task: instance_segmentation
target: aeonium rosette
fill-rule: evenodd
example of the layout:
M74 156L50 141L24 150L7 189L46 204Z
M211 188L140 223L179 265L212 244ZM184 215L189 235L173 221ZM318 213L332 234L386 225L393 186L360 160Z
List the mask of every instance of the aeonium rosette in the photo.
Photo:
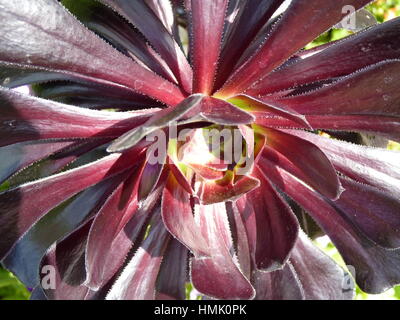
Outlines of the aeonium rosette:
M4 190L0 195L0 256L2 264L33 289L32 299L184 299L188 281L205 297L228 299L350 299L354 295L351 276L313 245L301 227L293 208L303 208L335 244L347 265L354 267L355 282L366 292L379 293L400 282L400 182L400 156L397 152L363 146L326 137L326 132L365 132L400 141L400 42L400 18L367 28L344 39L307 50L303 47L345 17L344 6L361 10L370 0L294 0L282 11L283 0L125 0L13 0L0 0L0 176ZM12 89L29 84L30 95ZM187 33L189 44L183 42Z

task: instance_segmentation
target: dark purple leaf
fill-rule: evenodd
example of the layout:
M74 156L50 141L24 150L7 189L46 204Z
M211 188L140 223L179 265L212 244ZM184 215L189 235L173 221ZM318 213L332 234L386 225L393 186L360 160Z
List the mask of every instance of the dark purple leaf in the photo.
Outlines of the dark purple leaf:
M212 93L215 75L218 65L226 11L229 0L200 1L194 0L191 4L189 15L191 20L191 38L193 73L193 92L209 95Z
M338 131L354 131L375 133L392 140L400 141L400 122L398 117L390 117L374 115L331 115L327 116L317 115L307 115L307 120L314 129L324 129ZM253 114L256 116L256 123L262 126L280 128L296 128L307 129L307 127L295 122L279 117L275 117L272 115L258 112Z
M135 162L141 154L137 152L122 156L119 154L114 154L87 165L46 178L33 182L25 184L13 189L0 193L0 228L2 234L8 234L7 238L3 238L1 242L0 257L3 258L17 240L37 221L52 209L79 192L109 177L112 177L131 167L135 166ZM53 197L47 197L50 193Z
M386 192L398 197L400 194L400 154L399 152L382 149L361 146L346 142L328 138L298 130L291 130L290 133L300 137L309 141L321 148L337 169L354 180L374 186Z
M348 274L334 261L314 245L303 232L300 232L299 237L291 255L290 261L293 266L296 273L302 286L306 300L351 300L354 295L354 285L352 280Z
M151 70L168 80L176 83L176 79L166 64L147 42L145 38L122 17L111 9L94 0L83 0L79 1L69 0L65 0L61 3L82 22L90 29L109 42L114 46L127 55L133 58L137 62L145 64Z
M271 96L260 99L264 102L282 108L289 107L301 114L328 115L330 114L335 115L343 114L352 115L361 115L400 116L399 108L397 106L400 101L400 94L397 85L400 80L400 60L391 60L378 63L356 72L320 89L296 96L275 99Z
M173 174L170 174L162 196L162 216L165 226L170 233L178 240L190 249L192 253L198 256L210 255L207 242L200 232L200 227L196 224L190 202L190 195L178 183Z
M162 129L167 126L172 122L178 120L197 107L204 97L202 94L195 94L190 96L174 107L164 109L158 112L141 126L130 131L121 136L112 143L107 150L110 152L121 152L127 150L135 145L149 134L160 129Z
M398 266L400 262L400 254L399 250L387 250L375 244L361 233L357 227L334 208L334 203L323 197L318 194L297 181L289 173L271 164L262 166L263 172L282 190L308 211L329 236L338 249L346 263L355 268L355 275L357 283L363 291L370 293L380 293L392 287L400 282L400 274Z
M47 250L51 245L74 231L100 203L104 202L108 194L115 186L115 179L109 179L98 184L86 190L73 199L65 203L51 211L35 224L16 244L2 262L8 269L12 270L25 285L32 287L36 286L39 282L39 268L41 261Z
M204 120L224 125L233 125L248 124L253 123L255 118L249 113L245 111L240 109L232 104L222 100L209 97L205 97L201 103L201 110L200 115Z
M320 0L311 0L307 1L299 0L294 0L278 22L274 26L271 33L266 40L253 56L243 64L237 70L220 91L218 96L229 97L243 92L253 84L259 81L274 69L284 63L287 59L305 46L315 38L335 24L343 19L344 15L342 12L343 7L347 5L351 5L358 9L368 4L371 0L326 0L322 5Z
M270 93L304 84L331 78L334 78L350 74L360 69L384 60L400 58L400 47L398 39L398 35L400 31L400 17L376 26L328 46L306 50L301 53L302 58L291 63L286 66L271 73L255 86L246 92L251 95L265 95ZM317 49L319 52L315 53Z
M264 271L272 271L282 268L288 259L298 236L299 225L296 217L288 205L266 179L262 175L257 175L261 182L260 187L249 193L236 201L236 206L245 224L249 241L251 252L257 268Z
M194 286L199 292L208 296L220 299L250 299L254 297L255 292L249 281L244 275L235 261L234 255L232 255L233 245L224 203L221 203L207 206L199 205L197 216L201 230L201 234L206 238L213 253L213 257L194 257L191 262L191 279Z
M145 122L150 116L142 112L123 113L100 111L88 110L41 99L21 94L12 90L0 88L0 103L2 107L2 112L0 115L0 146L4 146L19 142L53 138L76 138L99 137L114 137L124 132ZM147 111L151 114L151 110Z
M262 157L280 166L308 184L324 195L332 199L338 198L342 190L340 184L337 174L332 164L323 152L315 145L305 140L272 128L260 128L261 132L266 136L267 142L263 152Z
M257 300L304 300L305 298L302 286L294 269L290 262L287 262L284 267L280 270L269 272L255 271L253 275L254 280L254 284L257 294L255 298Z
M157 277L166 248L170 240L170 236L162 223L161 216L157 214L151 224L149 235L144 240L111 289L107 296L107 300L146 300L155 298L155 288Z
M156 298L160 300L172 299L181 300L185 300L185 285L187 280L188 272L187 268L188 266L188 250L181 244L177 240L171 239L166 250L158 278L156 288L157 293Z
M139 0L125 1L127 0L99 0L109 6L128 19L147 39L154 48L166 62L185 91L188 93L192 93L192 70L182 50L156 14L145 1ZM145 83L151 83L148 78ZM165 89L169 87L168 85Z
M55 278L54 288L44 289L45 294L49 300L83 300L90 291L89 288L82 285L80 286L74 286L67 283L63 280L59 269L57 263L57 251L59 250L55 244L49 251L44 259L42 263L41 268L43 272L40 274L41 278L41 283L45 283L51 279L53 280L51 276L54 274ZM50 275L49 279L45 278Z
M283 0L243 0L238 1L238 5L235 11L236 15L228 28L226 33L224 36L224 45L221 54L221 61L218 73L216 88L218 89L227 79L232 71L232 66L235 66L241 56L254 39L257 34L266 23L275 11L283 2Z
M11 145L4 147L0 147L0 157L2 160L0 163L0 184L14 173L19 170L33 163L59 151L65 148L73 146L75 144L80 144L75 141L50 141L42 140L40 141L30 141Z
M169 81L165 80L121 54L84 27L56 1L46 0L39 0L28 4L23 0L11 1L1 0L0 5L1 10L0 19L7 22L0 35L0 45L2 49L0 53L0 61L47 68L51 71L60 72L98 83L127 88L152 97L171 105L179 103L184 97L180 90Z

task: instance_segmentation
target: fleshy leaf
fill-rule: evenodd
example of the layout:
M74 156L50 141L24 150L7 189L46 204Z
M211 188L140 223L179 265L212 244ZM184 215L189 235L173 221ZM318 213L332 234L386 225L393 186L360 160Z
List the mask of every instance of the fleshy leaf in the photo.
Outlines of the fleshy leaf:
M240 197L254 189L259 187L260 183L258 179L248 176L243 176L240 180L226 184L213 181L204 181L200 182L197 192L199 198L201 203L205 205L209 205L221 202L232 201L236 200Z
M218 89L227 79L230 75L232 68L236 64L243 53L253 40L257 34L267 22L274 12L283 2L283 0L239 0L233 14L236 14L227 30L226 34L224 36L224 45L221 54L221 61L217 76L217 81L216 88Z
M254 112L268 112L288 119L301 125L308 127L312 129L305 116L300 114L289 107L281 108L265 103L262 101L246 94L242 94L230 99L233 103L237 105L241 108L246 110L251 113Z
M286 202L281 197L268 181L261 175L257 175L261 183L259 187L236 201L236 206L245 224L249 240L251 252L257 268L263 271L273 271L282 268L288 259L298 236L299 225L296 217Z
M158 278L156 288L157 293L156 298L160 300L170 299L183 300L185 299L185 285L188 274L187 266L188 254L188 250L175 239L171 239L166 250Z
M284 109L287 106L302 114L333 115L345 114L350 115L359 114L372 115L395 116L400 117L400 112L398 106L400 99L400 95L397 84L400 80L400 60L392 60L378 63L343 78L329 85L308 93L290 97L275 99L271 97L263 97L262 101Z
M233 245L224 203L207 206L199 205L197 218L201 229L202 235L206 238L210 246L210 249L213 254L212 257L196 257L191 260L191 279L195 288L202 293L208 296L220 299L249 299L253 298L255 293L253 288L250 283L237 266L231 252Z
M140 171L140 167L124 181L119 186L107 200L103 207L99 211L95 218L89 233L87 244L86 265L88 272L88 278L85 284L94 290L98 290L104 279L104 275L105 271L102 262L107 259L108 254L111 249L112 243L119 233L125 226L135 213L138 207L138 202L137 195Z
M315 48L311 50L306 50L302 52L302 58L290 64L271 73L255 86L246 91L251 95L262 95L304 84L331 78L335 78L350 74L360 69L384 60L400 58L400 47L398 39L398 35L400 31L400 17L376 26L368 30L349 37L325 48L319 48L320 52L315 53Z
M0 184L2 183L15 172L29 165L54 153L78 143L75 141L49 141L44 140L40 141L30 141L22 143L19 143L0 148L0 157L2 160L0 164Z
M116 108L124 110L128 109L131 110L144 109L152 107L158 107L163 106L158 102L153 100L148 97L132 92L123 91L114 87L108 87L96 85L89 83L83 84L69 81L65 82L61 81L53 82L36 85L34 87L35 96L45 99L48 99L62 103L68 104L81 107L105 109Z
M108 300L146 300L155 298L155 287L158 273L160 269L161 262L167 246L170 240L170 237L161 220L160 215L156 215L148 235L122 273L113 286L106 298Z
M93 33L85 28L56 1L42 0L27 3L23 0L10 1L0 0L0 19L7 22L0 34L0 45L2 49L0 53L0 61L47 68L51 71L66 73L73 76L102 84L106 84L119 87L124 87L147 95L171 105L179 103L184 97L181 91L170 82L156 75L147 69L134 62L111 47Z
M322 5L320 0L311 0L307 1L299 0L294 0L278 22L274 26L271 33L255 54L237 69L217 95L224 97L229 97L243 92L253 84L259 81L274 69L282 64L290 57L318 36L335 24L342 20L344 16L342 8L347 5L351 5L357 10L370 2L370 0L326 0Z
M88 216L96 207L98 203L102 203L110 191L115 185L115 179L108 179L86 190L70 201L62 205L51 211L35 224L16 244L7 256L2 262L8 269L12 270L26 286L33 287L39 283L38 273L40 264L43 257L52 244L73 232Z
M373 115L331 115L327 116L317 115L307 115L307 120L314 129L324 129L338 131L354 131L374 133L392 140L400 141L400 124L399 117L392 117ZM270 114L256 112L258 113L254 113L256 119L255 123L265 127L284 128L292 129L291 128L307 129L307 127L281 117L275 117Z
M304 300L305 298L302 286L294 269L290 262L287 262L284 267L280 270L270 272L254 271L253 278L254 284L257 294L254 300Z
M76 138L99 137L114 137L135 127L145 122L149 117L146 112L130 113L123 113L89 110L62 104L22 94L15 91L0 87L0 102L2 109L0 116L0 146L8 145L19 142L53 138Z
M199 226L196 223L194 218L190 200L190 195L178 183L173 174L170 174L163 193L162 202L162 216L165 226L170 233L178 240L190 249L192 253L198 256L203 256L209 254L207 241L201 234Z
M199 1L195 0L191 2L191 6L189 14L191 19L191 37L193 73L193 92L208 95L212 93L215 75L217 69L221 46L226 11L229 0Z
M313 134L298 130L291 130L290 133L300 137L309 141L321 148L337 169L354 180L374 186L386 192L395 196L400 196L400 153L395 151L388 150L377 148L371 148L324 137L319 135Z
M303 232L301 232L291 255L290 261L294 268L302 285L306 300L352 300L354 293L354 284L350 276L334 261L314 245Z
M195 94L190 96L183 101L179 104L174 107L167 108L162 110L157 113L141 126L128 132L117 139L111 144L107 150L110 152L121 152L127 150L135 145L149 134L157 130L162 129L170 124L170 123L179 119L192 110L197 107L202 100L204 96L200 94Z
M135 162L141 153L136 151L136 154L127 154L123 156L118 154L114 154L87 165L30 183L25 184L13 189L0 193L0 219L1 233L9 235L1 241L0 258L4 256L18 239L37 221L52 209L77 193L109 177L113 176L135 165ZM51 193L52 197L47 196Z
M140 245L144 230L143 230L154 214L159 214L159 200L162 190L162 186L157 187L146 199L139 204L139 209L137 204L135 194L129 195L132 185L122 190L123 186L121 185L108 200L101 209L95 220L96 225L93 225L89 235L86 257L86 267L88 270L88 277L85 283L89 287L98 289L103 287L122 268L130 250L134 247L136 248Z
M51 72L43 68L38 68L29 66L25 66L17 64L8 63L0 62L0 85L9 88L13 88L21 86L26 85L43 82L59 80L71 80L75 78L65 74L55 72Z
M166 62L183 88L188 93L192 93L192 70L182 50L163 24L163 23L145 1L139 0L125 1L127 0L99 0L103 3L111 7L131 22L147 39L150 43ZM150 78L147 82L151 83Z
M340 184L337 174L332 164L323 152L315 145L305 140L272 128L261 128L261 132L266 136L267 142L262 155L263 157L287 170L324 195L332 199L338 198L342 190Z
M267 165L262 165L262 171L283 191L287 194L307 211L324 230L338 249L344 260L347 264L355 268L355 277L357 283L363 291L370 293L380 293L392 287L400 282L400 273L398 267L400 260L400 250L387 250L378 246L361 233L356 224L350 222L338 211L334 207L334 202L332 202L300 183L285 171L270 163Z
M63 281L62 276L58 267L57 262L57 246L55 245L50 248L48 253L43 261L43 266L42 270L48 271L50 267L55 277L55 282L54 284L56 289L45 289L44 291L48 299L55 300L84 300L87 295L90 291L90 289L84 286L73 286ZM47 284L46 273L41 274L43 283Z
M87 27L109 42L114 46L119 49L127 55L132 57L136 61L144 64L151 70L168 80L176 83L176 80L166 64L146 41L144 37L125 20L111 9L94 0L82 0L78 1L72 0L63 0L62 4L82 22Z
M255 118L249 113L245 111L240 109L232 104L228 102L210 97L205 97L201 103L201 110L200 115L204 120L224 125L231 125L248 124L253 123Z

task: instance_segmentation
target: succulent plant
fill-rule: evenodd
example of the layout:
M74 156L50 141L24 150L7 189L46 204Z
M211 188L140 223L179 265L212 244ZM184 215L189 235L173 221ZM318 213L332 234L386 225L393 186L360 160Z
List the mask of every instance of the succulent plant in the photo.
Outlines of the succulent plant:
M189 281L203 297L218 299L352 299L354 288L348 273L312 244L292 208L301 207L333 241L362 291L380 293L400 282L400 153L338 140L337 132L360 132L400 141L400 18L369 27L346 38L306 50L307 44L346 17L345 5L360 11L370 0L294 0L282 11L283 0L62 0L0 0L0 176L3 190L0 194L0 257L2 264L33 289L32 299L185 299L185 286ZM29 94L14 89L29 85Z

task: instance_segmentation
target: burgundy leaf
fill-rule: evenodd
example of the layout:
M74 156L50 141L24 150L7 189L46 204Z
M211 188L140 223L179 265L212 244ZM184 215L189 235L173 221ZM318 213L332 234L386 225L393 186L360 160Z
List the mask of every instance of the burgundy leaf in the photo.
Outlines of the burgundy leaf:
M398 267L400 260L400 254L399 250L387 250L374 244L372 241L365 237L353 223L348 221L342 214L333 207L333 203L318 194L297 181L289 174L283 170L273 166L272 165L262 166L263 172L283 191L285 192L311 214L316 221L324 230L329 236L338 249L347 264L355 268L355 275L357 283L363 291L370 293L380 293L392 287L400 282L400 273Z
M201 229L201 233L207 240L210 246L210 250L213 254L212 257L194 257L191 262L191 279L194 286L199 292L208 296L220 299L250 299L254 297L255 293L253 288L234 261L234 257L231 252L233 245L227 217L224 203L222 203L207 206L199 205L197 218Z
M254 283L257 294L255 298L257 300L304 300L305 298L302 286L294 269L290 262L287 262L284 267L280 270L269 272L255 271L253 275L254 279Z
M49 251L43 261L42 265L41 282L44 284L49 285L51 284L46 282L50 280L49 276L52 276L54 273L55 278L54 289L50 286L48 289L44 289L44 292L47 298L53 300L83 300L89 292L91 290L87 287L83 286L74 286L67 283L63 280L59 269L57 263L57 247L55 244Z
M341 20L344 16L342 8L347 5L352 5L356 10L368 4L371 0L326 0L322 5L320 0L311 0L307 1L297 0L293 0L288 9L274 27L271 33L255 54L238 69L219 92L219 96L228 97L241 93L255 83L260 80L294 54L322 33Z
M94 290L98 290L104 279L104 273L105 273L103 261L107 259L108 253L111 249L113 241L135 213L138 208L138 203L137 194L140 175L140 167L124 181L117 188L97 214L91 227L87 243L86 266L88 273L87 285Z
M162 129L170 124L171 122L176 121L197 107L204 97L203 95L195 94L190 96L174 107L164 109L158 112L141 126L130 131L121 136L113 142L107 150L110 152L121 152L127 150L135 145L149 134L157 130Z
M275 11L283 2L283 0L242 0L238 2L238 6L235 11L236 15L233 21L227 30L227 32L224 36L224 45L221 54L221 61L218 73L216 88L220 88L230 75L232 68L237 62L245 50L250 44Z
M150 7L169 32L175 36L176 36L175 31L176 33L176 23L173 8L174 10L173 5L170 0L145 0L146 4Z
M262 159L267 159L280 166L302 180L321 193L332 199L337 199L342 191L338 177L332 164L323 152L315 145L305 140L272 128L262 128L261 131L266 137L267 143L262 154Z
M352 115L356 114L392 116L400 116L400 113L397 106L400 100L400 94L396 85L400 79L400 60L392 60L378 63L343 78L329 85L308 93L296 96L275 99L271 97L265 97L260 100L273 105L282 108L288 107L302 114L332 115L345 114Z
M245 94L241 94L229 100L233 103L237 105L251 113L256 112L268 112L275 115L286 118L296 123L309 128L312 129L305 116L300 114L293 110L289 107L281 108L271 105L267 104L260 100Z
M400 141L400 122L398 117L390 117L374 115L331 115L327 116L317 115L307 115L307 119L311 126L316 129L323 129L339 131L350 131L369 132L378 134L392 140ZM307 127L295 122L279 117L275 117L270 114L262 113L258 112L253 114L256 116L256 123L262 126L280 128L298 128L307 129Z
M90 219L65 238L57 243L56 258L56 263L62 279L66 283L73 286L78 286L83 284L86 279L87 273L85 266L85 258L86 244L89 232L93 219Z
M216 203L236 200L245 194L259 187L260 183L258 179L248 176L243 176L243 178L235 182L225 183L221 183L213 181L201 181L198 188L197 193L201 203L205 205L215 204Z
M107 300L143 300L154 299L155 295L155 287L158 273L160 269L161 262L167 246L170 240L170 236L164 227L159 214L155 216L155 221L152 222L149 234L138 249L135 254L111 289L107 296Z
M166 62L185 91L188 93L192 93L192 70L183 52L173 37L168 31L161 20L160 21L155 12L150 8L146 1L138 0L127 1L125 0L99 0L109 6L128 19L147 39L150 43ZM146 83L151 83L148 78Z
M39 141L30 141L22 143L19 143L0 148L0 157L2 160L0 163L0 184L14 173L19 170L58 151L78 143L75 141L51 141L41 140Z
M210 97L205 97L201 103L201 112L200 114L203 119L212 122L224 125L231 125L248 124L253 123L255 118L249 113L236 107L228 102Z
M352 280L348 274L334 261L314 245L303 232L301 232L291 255L290 261L294 268L302 285L304 291L305 299L310 300L351 300L354 295L354 285Z
M21 94L11 90L0 87L0 103L2 106L2 112L0 115L0 146L9 145L18 142L43 139L56 138L76 138L99 137L114 137L124 132L145 122L150 116L140 111L136 113L122 113L88 110L41 99Z
M83 84L72 82L64 82L59 81L36 85L35 88L35 96L46 99L81 107L92 107L109 109L113 107L125 110L127 109L134 110L152 107L158 107L163 106L158 102L153 100L148 97L132 92L127 92L117 88L106 86L101 86L88 83Z
M210 255L207 240L202 235L200 231L200 227L196 224L190 202L190 195L178 183L173 174L170 174L162 196L162 217L166 228L174 237L190 249L192 253L198 256Z
M93 0L85 0L79 1L69 0L65 0L61 3L92 31L93 31L139 63L143 63L151 70L172 82L176 82L175 78L166 64L146 41L144 37L135 29L122 17L97 1Z
M235 247L235 250L240 268L245 276L249 279L251 278L251 274L254 263L254 259L252 258L250 250L249 237L248 238L245 222L243 218L239 212L233 202L227 202L225 205L229 223L230 224L233 243Z
M166 250L158 278L156 288L157 294L156 298L160 300L172 299L181 300L185 300L185 286L188 274L187 265L188 267L188 250L184 246L174 239L171 239Z
M194 72L193 79L193 92L198 93L202 93L208 95L212 93L215 75L217 69L221 46L226 11L229 0L199 1L195 0L191 2L191 6L189 14L191 19L191 39L193 67Z
M384 60L400 58L400 46L397 40L400 29L400 17L376 26L365 31L349 37L325 48L315 48L310 50L306 50L302 52L302 58L290 64L271 73L255 86L246 91L252 95L265 95L273 92L300 85L325 79L334 78L350 74L360 69ZM317 49L320 51L315 53Z
M298 130L291 130L290 133L312 142L324 151L327 156L332 162L335 167L346 175L354 180L374 186L382 190L395 196L400 196L400 153L395 151L361 146L313 134Z
M39 0L28 4L23 0L11 1L1 0L0 5L1 10L0 19L8 22L0 35L0 42L2 49L0 56L0 61L47 68L53 71L65 73L80 78L99 83L128 88L152 97L171 105L179 103L184 97L180 90L174 85L151 72L115 50L91 32L85 28L56 1L46 0Z
M340 211L369 238L379 245L391 249L400 248L400 202L398 198L385 193L370 186L365 185L346 179L342 178L341 182L345 190L338 201L334 203L336 208Z
M135 165L135 161L139 156L137 152L122 156L118 154L114 154L87 165L40 180L30 183L25 184L16 188L0 193L0 224L1 232L9 235L1 241L0 257L3 257L10 250L12 246L35 222L52 209L77 193L109 177L111 177ZM50 193L52 197L47 197Z
M161 163L152 164L147 160L145 164L143 170L141 174L139 186L138 191L138 201L141 201L147 198L151 192L153 192L159 181L163 173L164 165L166 160L166 156Z
M58 80L64 80L75 79L72 76L65 74L47 71L45 68L39 68L35 67L16 64L9 63L5 63L0 61L0 85L9 88L13 88L21 86L26 85L43 82Z
M282 268L288 259L298 236L299 225L296 217L288 205L274 189L270 183L263 176L258 174L257 176L261 181L260 187L237 200L235 205L244 222L249 240L250 249L257 268L266 271L271 271Z
M132 185L127 188L121 190L124 186L120 185L113 195L112 195L101 209L95 220L96 225L93 225L90 231L86 252L86 267L88 271L88 277L85 284L92 288L100 288L110 280L123 266L125 260L129 252L134 244L137 248L140 243L139 237L142 235L143 229L154 214L159 214L159 206L157 206L163 187L159 186L149 195L147 199L140 203L140 208L137 210L136 195L129 195ZM134 183L133 179L130 184Z
M34 287L39 283L38 272L41 261L48 248L58 240L63 238L74 231L91 213L96 212L96 207L107 199L108 195L122 178L117 176L115 179L108 179L84 191L73 199L49 212L30 229L16 244L2 262L8 269L13 271L24 284L30 287Z

